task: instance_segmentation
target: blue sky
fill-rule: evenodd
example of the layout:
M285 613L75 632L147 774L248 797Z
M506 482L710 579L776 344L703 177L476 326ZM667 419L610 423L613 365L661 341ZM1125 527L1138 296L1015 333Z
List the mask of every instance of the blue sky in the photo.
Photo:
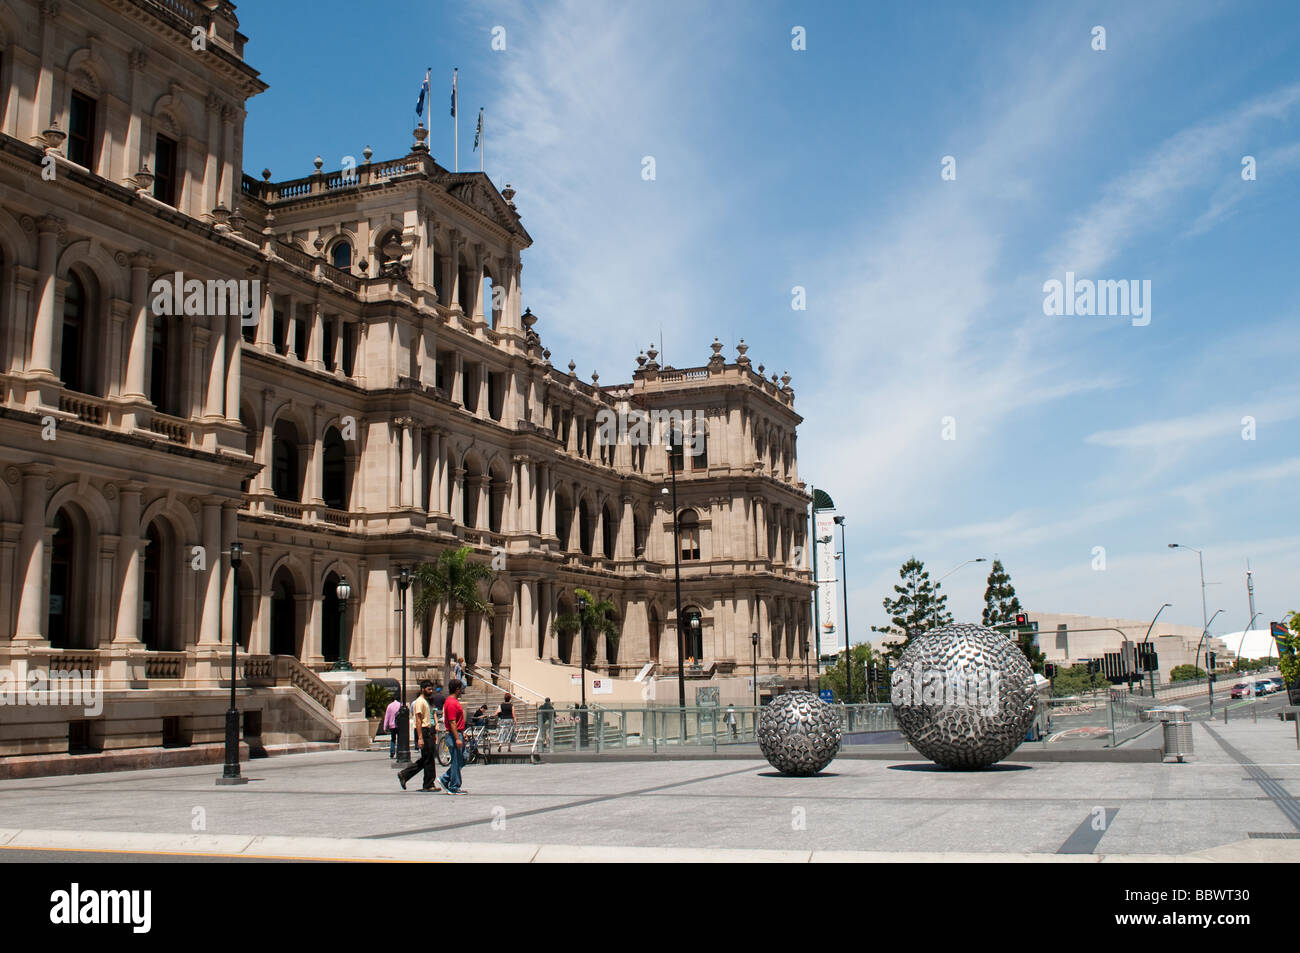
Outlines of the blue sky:
M1300 8L1287 2L815 4L670 0L641 5L583 0L389 4L401 28L350 3L243 1L238 10L250 61L272 88L249 103L244 162L250 174L269 166L277 179L307 175L318 152L330 170L369 144L379 160L406 153L424 68L433 67L431 150L451 166L450 72L460 66L462 169L479 167L470 147L479 105L487 109L487 172L499 187L509 182L535 246L524 254L524 297L556 362L610 383L629 379L637 352L662 333L668 363L702 365L715 335L728 347L743 336L755 362L794 377L802 479L827 489L848 518L851 625L856 641L880 623L901 562L915 553L936 576L975 556L1000 556L1029 609L1144 618L1169 601L1163 620L1199 625L1202 611L1195 554L1167 549L1171 541L1204 549L1214 633L1241 630L1247 620L1244 572L1250 558L1263 622L1300 606L1300 324ZM1043 314L1043 283L1069 271L1082 278L1151 281L1151 319ZM943 583L959 619L979 617L986 566L968 566ZM806 28L806 51L790 48L793 27ZM807 310L791 309L793 287L806 288ZM642 180L642 157L655 157L656 180ZM940 178L943 156L956 159L956 179ZM1257 179L1242 179L1242 157L1254 156ZM491 49L496 26L505 27L505 51ZM1241 439L1245 416L1255 418L1255 440ZM1096 25L1105 27L1106 50L1092 49ZM943 440L943 418L954 417L956 439Z

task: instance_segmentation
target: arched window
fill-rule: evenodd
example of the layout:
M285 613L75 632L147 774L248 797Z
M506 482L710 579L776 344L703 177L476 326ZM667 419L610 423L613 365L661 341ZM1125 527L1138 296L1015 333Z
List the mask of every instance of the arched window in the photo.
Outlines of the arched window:
M701 559L700 534L699 519L695 511L691 509L683 510L678 520L678 529L682 561Z
M155 316L151 348L150 375L150 400L160 412L176 416L180 414L174 368L171 322L167 316Z
M52 539L47 617L47 636L53 648L70 648L74 639L73 629L79 608L76 598L78 589L75 584L76 566L79 555L79 546L84 545L67 513L62 509L55 515L54 532Z
M339 241L333 246L331 254L331 260L334 267L344 271L350 271L352 266L353 253L351 244L346 241Z
M697 607L690 607L683 611L682 619L683 629L683 641L685 657L697 662L703 658L703 636L702 611Z
M291 574L282 567L272 584L271 603L271 654L297 656L295 593Z
M162 540L156 522L150 525L146 535L147 543L145 551L143 579L143 604L141 618L141 640L147 650L159 650L160 611L159 599L165 588L162 577Z
M332 427L326 431L323 443L323 453L322 496L327 507L338 510L347 510L349 497L347 482L345 445L338 430Z
M83 281L74 273L70 273L64 298L60 376L68 390L86 392L89 381L85 366L86 360L83 343L88 317L88 296Z
M603 510L602 533L602 541L604 556L608 558L615 558L615 554L617 527L617 519L608 506Z
M644 557L647 539L647 530L646 521L643 515L640 511L634 511L633 524L634 522L634 555L639 558Z
M322 600L321 625L321 647L322 655L326 661L335 662L340 658L340 652L343 646L343 621L342 605L336 593L340 578L332 571L325 579L321 596Z
M301 497L297 435L291 424L282 420L275 424L273 436L272 487L275 496L281 499L299 501Z
M561 551L568 551L570 547L570 540L573 510L572 505L567 495L557 493L555 505L556 511L556 533L560 546Z
M579 543L581 551L584 555L591 556L593 549L593 531L592 518L587 500L585 498L580 501L579 508Z

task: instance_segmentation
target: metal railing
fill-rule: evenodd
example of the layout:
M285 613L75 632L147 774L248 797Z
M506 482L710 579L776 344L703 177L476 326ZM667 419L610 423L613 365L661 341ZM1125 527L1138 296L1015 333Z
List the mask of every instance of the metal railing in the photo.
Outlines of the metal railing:
M656 753L662 747L707 747L716 750L729 745L756 744L762 706L713 706L614 708L591 706L584 712L576 708L537 712L538 737L536 751L595 751L637 748L648 748ZM891 706L886 704L834 705L840 714L842 729L846 735L898 730Z

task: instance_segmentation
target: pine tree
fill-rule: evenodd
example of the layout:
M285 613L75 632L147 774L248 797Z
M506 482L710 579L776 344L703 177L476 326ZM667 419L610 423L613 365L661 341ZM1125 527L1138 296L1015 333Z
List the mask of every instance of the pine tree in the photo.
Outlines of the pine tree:
M911 639L933 628L951 623L953 618L946 608L946 595L939 594L940 584L932 582L921 561L912 556L900 568L901 585L895 585L896 598L886 597L881 603L891 619L892 626L872 627L873 631L902 637L902 641L886 647L884 651L889 658L897 660Z
M992 626L1004 623L1015 623L1016 615L1024 611L1000 559L995 559L988 577L986 591L984 595L985 605L982 616L984 626Z
M995 559L988 577L985 595L985 605L982 616L983 624L992 627L997 626L999 631L1016 641L1035 672L1042 673L1046 656L1034 642L1036 632L1028 627L1020 628L1015 625L1017 615L1024 613L1009 576L999 559Z

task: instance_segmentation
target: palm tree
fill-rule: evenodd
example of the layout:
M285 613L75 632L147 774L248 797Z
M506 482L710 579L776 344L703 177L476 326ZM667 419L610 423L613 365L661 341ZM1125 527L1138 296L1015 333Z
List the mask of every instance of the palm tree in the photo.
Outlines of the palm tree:
M455 625L469 614L484 614L492 609L491 603L480 595L480 583L491 581L496 575L487 564L468 561L474 549L467 545L454 550L443 550L435 563L421 563L413 571L414 580L420 587L415 603L416 616L428 620L429 611L436 606L444 606L447 625L443 672L444 685L450 683L452 646Z
M586 634L592 633L605 635L609 643L616 646L620 635L617 607L610 599L596 601L589 591L582 589L575 589L575 595L581 600L585 600L585 608L580 612L562 614L555 619L553 627L556 632L562 635L568 635L581 630L583 634L580 649L580 668L587 668Z

